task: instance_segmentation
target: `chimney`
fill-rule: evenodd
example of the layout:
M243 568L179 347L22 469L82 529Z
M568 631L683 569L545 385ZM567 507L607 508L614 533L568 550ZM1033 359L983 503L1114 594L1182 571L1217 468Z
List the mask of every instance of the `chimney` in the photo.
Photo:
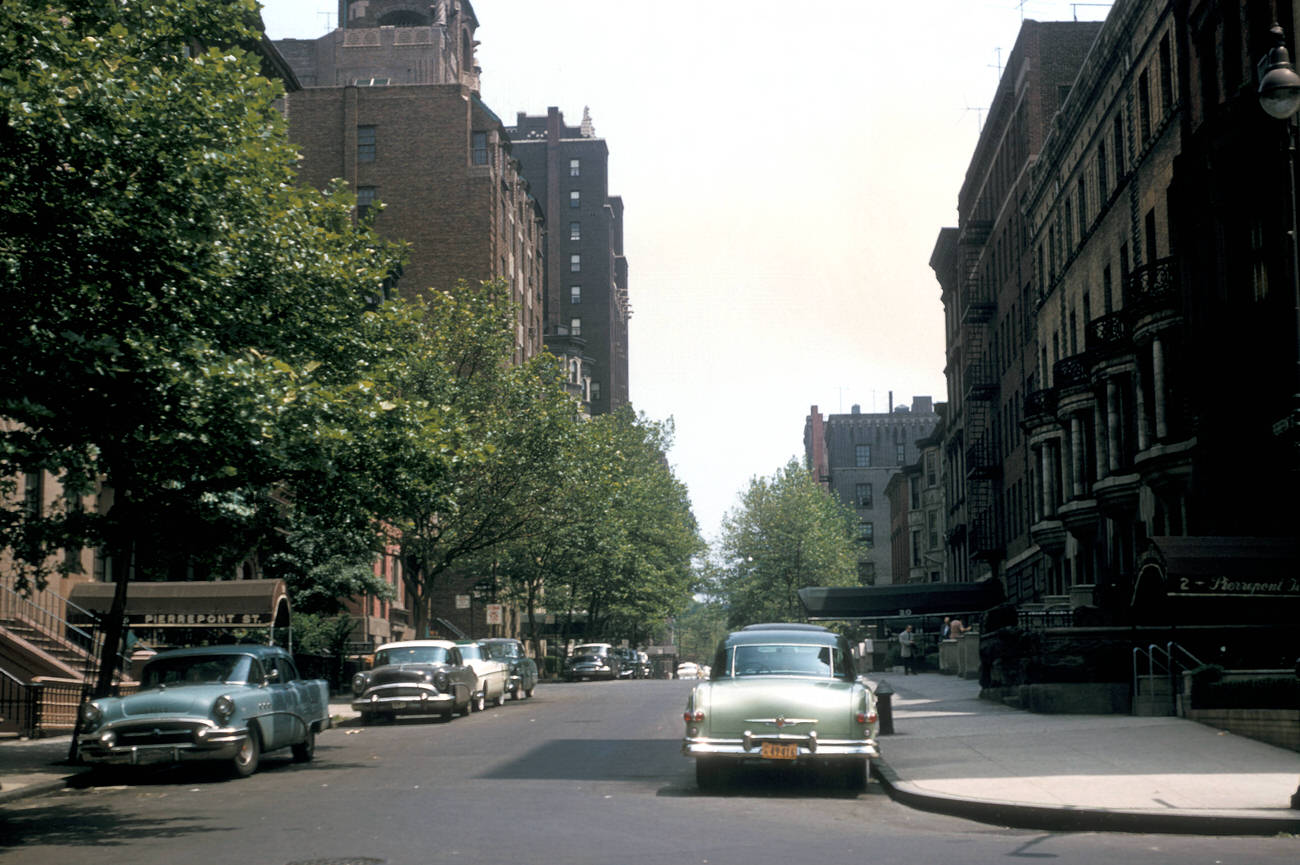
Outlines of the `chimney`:
M893 392L891 389L888 393L888 413L891 414L893 413Z

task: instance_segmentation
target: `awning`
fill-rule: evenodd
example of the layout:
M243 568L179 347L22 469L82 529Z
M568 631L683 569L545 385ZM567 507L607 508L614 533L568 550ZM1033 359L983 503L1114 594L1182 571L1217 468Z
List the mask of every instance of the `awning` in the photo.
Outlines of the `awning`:
M799 590L798 594L808 616L811 620L904 618L918 616L958 615L982 612L1003 602L1003 591L997 581L987 580L975 583L925 583L862 587L807 587Z
M176 627L230 629L288 627L290 620L290 607L284 580L242 580L217 582L129 582L126 604L126 624L133 628ZM75 623L87 617L76 608L103 616L111 610L115 587L114 583L79 583L69 594L69 619Z
M1300 542L1289 538L1198 536L1160 536L1150 538L1150 546L1140 559L1134 594L1135 605L1143 595L1161 594L1171 597L1300 599Z

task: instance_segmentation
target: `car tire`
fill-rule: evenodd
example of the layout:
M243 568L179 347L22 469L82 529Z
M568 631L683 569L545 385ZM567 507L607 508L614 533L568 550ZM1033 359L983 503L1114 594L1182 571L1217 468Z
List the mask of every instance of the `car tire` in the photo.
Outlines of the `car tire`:
M731 778L731 768L722 760L714 758L697 757L695 768L697 785L701 791L714 792L723 789Z
M439 720L444 723L450 722L454 716L454 710L449 710L439 713L438 716Z
M523 692L524 696L528 698L532 698L534 693L535 688L535 684L534 686L527 689Z
M500 707L504 706L506 702L507 696L506 692L503 687L503 689L496 698L494 702L495 706Z
M248 735L231 761L231 768L235 777L244 778L251 776L256 772L260 764L262 742L261 737L256 726L250 726Z
M486 708L486 695L484 689L473 694L471 698L471 712L483 712Z
M310 762L314 756L316 731L309 726L308 727L304 740L291 746L292 755L295 762L303 763Z

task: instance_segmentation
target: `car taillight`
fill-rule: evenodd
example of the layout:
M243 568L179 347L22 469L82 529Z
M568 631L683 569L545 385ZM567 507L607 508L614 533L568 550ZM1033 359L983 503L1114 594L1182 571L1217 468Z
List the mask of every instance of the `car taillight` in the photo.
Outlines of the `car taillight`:
M698 709L693 712L689 711L689 710L683 713L683 720L687 723L696 722L696 723L704 721L705 715L703 710L698 710Z
M877 715L874 711L869 713L862 712L857 713L856 718L857 723L862 724L871 724L877 722Z

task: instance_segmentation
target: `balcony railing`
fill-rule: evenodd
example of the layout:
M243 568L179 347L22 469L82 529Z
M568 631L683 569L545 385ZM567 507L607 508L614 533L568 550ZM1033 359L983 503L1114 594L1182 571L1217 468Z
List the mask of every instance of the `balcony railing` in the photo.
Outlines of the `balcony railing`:
M1088 325L1087 349L1105 352L1129 346L1131 330L1127 314L1123 311L1116 311L1091 321Z
M1126 288L1126 305L1136 307L1145 312L1154 309L1164 309L1171 308L1176 304L1178 297L1178 274L1175 258L1164 258L1138 268L1131 273Z
M1054 419L1058 403L1058 392L1054 387L1030 392L1025 396L1024 415L1026 420L1041 419Z
M1074 388L1088 386L1090 379L1090 359L1087 352L1062 359L1053 365L1053 382L1057 389Z

